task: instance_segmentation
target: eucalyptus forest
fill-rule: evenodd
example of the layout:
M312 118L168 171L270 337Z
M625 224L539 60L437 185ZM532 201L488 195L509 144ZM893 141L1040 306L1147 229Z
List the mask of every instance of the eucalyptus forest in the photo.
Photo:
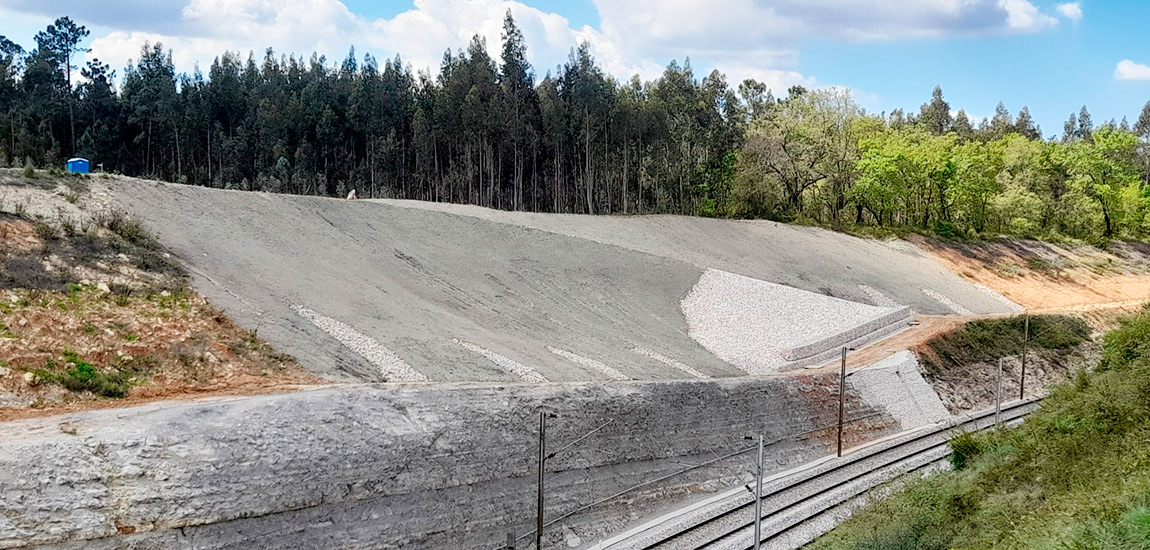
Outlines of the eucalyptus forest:
M1000 102L992 118L976 121L947 103L940 88L918 109L875 114L860 108L847 89L793 87L778 95L754 79L731 85L718 71L697 78L689 62L671 62L654 81L615 79L598 66L587 43L573 49L566 63L539 78L528 61L525 39L508 12L497 57L478 36L463 51L446 51L437 73L415 72L399 57L382 61L350 51L344 61L330 64L325 57L223 52L204 73L179 74L162 44L148 44L121 73L96 59L76 67L88 30L65 17L54 22L26 48L0 36L0 166L53 167L76 155L106 171L196 185L269 192L341 196L354 189L360 197L386 197L464 203L509 210L598 214L658 213L779 220L855 230L923 231L954 238L1005 235L1093 240L1150 236L1150 101L1135 119L1094 123L1086 106L1074 112L1060 131L1045 137L1024 106L1015 116Z

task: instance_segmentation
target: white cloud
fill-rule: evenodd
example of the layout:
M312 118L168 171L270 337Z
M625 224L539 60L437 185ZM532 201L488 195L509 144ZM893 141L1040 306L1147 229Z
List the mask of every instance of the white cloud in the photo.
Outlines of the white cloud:
M342 59L351 45L384 58L399 54L417 70L429 69L436 74L445 50L465 48L475 33L485 38L490 56L498 57L503 16L510 9L528 41L528 55L539 77L564 63L571 48L586 40L603 69L622 80L636 74L647 80L658 76L669 61L691 59L694 66L724 71L733 87L749 76L767 83L777 95L793 84L815 85L814 77L799 73L799 43L814 38L846 41L932 39L959 36L1039 32L1058 23L1029 0L627 0L593 0L599 14L599 26L574 26L565 17L524 4L529 0L414 0L411 8L388 19L367 20L352 13L341 0L186 0L175 22L119 30L93 40L91 53L116 67L137 56L144 41L161 42L172 51L179 71L188 71L197 59L203 68L224 51L255 52L258 58L269 45L280 53L308 56L315 50L331 59ZM0 0L27 3L33 0Z
M1150 80L1150 66L1142 64L1129 60L1123 60L1117 64L1114 75L1115 79L1129 81L1137 81Z
M1064 17L1073 21L1078 21L1082 19L1083 13L1079 2L1071 2L1067 3L1062 3L1057 5L1056 10Z

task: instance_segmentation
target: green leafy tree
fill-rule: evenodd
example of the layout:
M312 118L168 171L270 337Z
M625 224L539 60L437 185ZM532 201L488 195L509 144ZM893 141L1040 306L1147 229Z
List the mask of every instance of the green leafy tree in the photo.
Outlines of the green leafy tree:
M1119 201L1128 187L1138 185L1139 178L1131 160L1138 140L1134 134L1107 127L1093 132L1091 141L1083 140L1068 147L1062 152L1061 159L1070 174L1074 188L1097 202L1103 217L1102 237L1107 238L1115 236L1115 224L1124 220L1115 220L1116 214L1120 213Z

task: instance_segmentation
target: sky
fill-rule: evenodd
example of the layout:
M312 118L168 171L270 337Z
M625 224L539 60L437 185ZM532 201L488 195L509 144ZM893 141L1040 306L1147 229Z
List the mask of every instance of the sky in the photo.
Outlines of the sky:
M791 85L848 87L865 109L877 113L900 108L916 110L939 84L954 111L962 107L975 121L992 114L1001 100L1014 115L1026 104L1047 136L1058 134L1069 115L1087 104L1096 123L1125 116L1133 123L1150 97L1150 52L1142 35L1150 14L1150 2L1139 0L1081 0L1073 2L1031 0L107 0L0 0L0 34L31 50L34 34L65 14L91 30L89 55L121 70L145 42L160 42L171 51L178 70L190 73L197 65L205 71L223 51L255 52L258 59L266 48L307 57L314 51L337 63L355 46L358 58L368 52L380 59L399 56L414 69L435 72L445 49L462 49L476 33L485 37L491 54L497 57L503 16L509 9L523 30L537 77L556 71L576 44L587 41L603 69L622 80L637 74L646 80L656 79L669 62L689 59L698 79L717 68L733 88L746 77L765 82L779 96Z

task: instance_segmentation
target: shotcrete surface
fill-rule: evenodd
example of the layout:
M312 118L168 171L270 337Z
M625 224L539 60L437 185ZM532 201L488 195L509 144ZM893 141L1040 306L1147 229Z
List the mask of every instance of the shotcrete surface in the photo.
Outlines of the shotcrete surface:
M1002 312L1004 304L961 280L908 243L868 241L826 231L761 222L742 222L669 216L609 217L522 214L407 202L354 201L221 190L118 178L110 182L113 205L142 220L192 270L199 290L235 318L316 373L340 381L514 382L525 378L505 365L521 365L552 382L608 380L623 377L649 381L693 376L676 364L715 378L744 375L745 371L717 357L692 338L680 302L710 267L864 304L874 303L859 284L925 313L950 311L923 291L940 294L974 312ZM319 325L351 329L337 337Z

